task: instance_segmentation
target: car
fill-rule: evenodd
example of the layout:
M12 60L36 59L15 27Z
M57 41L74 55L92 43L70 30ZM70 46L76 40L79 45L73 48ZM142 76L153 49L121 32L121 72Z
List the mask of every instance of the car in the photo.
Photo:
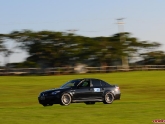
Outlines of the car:
M82 102L88 105L95 104L95 102L102 102L105 104L110 104L115 100L120 100L121 93L120 90L119 86L115 85L112 85L104 81L99 79L89 78L85 78L83 79L74 79L69 81L60 87L61 88L47 90L40 93L38 97L38 100L41 105L46 106L51 106L54 104L60 104L66 106L70 104L71 103L82 103Z

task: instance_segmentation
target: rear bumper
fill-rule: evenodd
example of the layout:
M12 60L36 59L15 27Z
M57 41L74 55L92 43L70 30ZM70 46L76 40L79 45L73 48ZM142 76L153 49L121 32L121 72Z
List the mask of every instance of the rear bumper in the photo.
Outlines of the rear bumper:
M121 94L116 94L114 97L115 100L120 100Z

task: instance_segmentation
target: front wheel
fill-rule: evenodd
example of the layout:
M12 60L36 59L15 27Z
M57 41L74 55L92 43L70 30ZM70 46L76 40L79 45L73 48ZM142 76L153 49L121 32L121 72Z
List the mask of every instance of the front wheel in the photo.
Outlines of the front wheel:
M114 101L114 97L113 93L109 92L108 92L104 95L104 99L103 103L106 104L110 104Z
M71 94L65 93L63 95L62 93L61 99L61 103L59 104L66 106L70 104L72 100L71 96L69 95Z

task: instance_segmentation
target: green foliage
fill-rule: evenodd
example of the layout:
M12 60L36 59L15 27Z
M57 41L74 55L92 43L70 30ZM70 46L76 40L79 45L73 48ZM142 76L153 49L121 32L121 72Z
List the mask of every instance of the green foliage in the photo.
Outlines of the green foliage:
M16 68L36 68L40 66L36 64L38 63L28 61L24 61L26 62L18 63L13 67Z
M154 52L149 52L141 54L141 56L145 59L141 62L143 62L143 64L154 65L164 65L165 63L165 53L162 51L152 51Z
M123 56L131 56L139 52L139 50L158 47L160 44L153 42L155 43L150 43L146 41L139 41L137 38L131 37L130 33L126 32L121 34L116 34L110 37L97 37L93 38L64 33L61 32L45 31L34 32L29 30L26 30L22 31L15 31L9 34L5 35L4 36L11 39L21 43L20 47L28 52L30 56L27 59L27 61L32 61L36 63L42 67L48 67L61 66L72 65L79 62L88 63L92 62L95 63L110 63L115 60L119 60Z
M76 75L54 76L16 76L0 76L0 88L1 86L0 95L0 122L6 124L33 124L37 122L39 124L51 123L70 124L76 123L81 124L97 124L95 123L104 124L110 123L115 124L150 124L155 119L165 119L164 117L165 113L164 109L165 109L164 103L165 103L164 97L165 91L164 89L165 85L165 71L143 71L139 72L114 73L106 74L90 74ZM115 103L106 105L101 103L97 103L94 105L85 105L84 103L74 104L67 106L54 105L51 107L43 107L38 103L37 98L40 92L44 90L53 88L61 86L63 83L75 78L89 78L87 77L98 78L107 81L112 84L118 84L122 93L121 100L117 101L113 101Z
M0 52L4 52L5 50L5 46L3 45L3 41L4 41L2 36L0 34Z

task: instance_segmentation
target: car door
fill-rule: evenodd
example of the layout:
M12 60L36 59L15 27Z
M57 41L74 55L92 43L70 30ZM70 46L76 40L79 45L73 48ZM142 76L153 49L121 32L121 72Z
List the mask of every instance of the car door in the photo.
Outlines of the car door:
M93 98L96 99L102 99L103 93L104 93L104 89L101 84L101 81L98 79L91 79L91 82L93 86L92 85L93 91Z
M76 88L73 96L73 100L86 100L90 99L93 92L93 88L92 90L90 86L91 82L90 80L82 80L84 81L80 82L80 84L78 84L77 88Z

